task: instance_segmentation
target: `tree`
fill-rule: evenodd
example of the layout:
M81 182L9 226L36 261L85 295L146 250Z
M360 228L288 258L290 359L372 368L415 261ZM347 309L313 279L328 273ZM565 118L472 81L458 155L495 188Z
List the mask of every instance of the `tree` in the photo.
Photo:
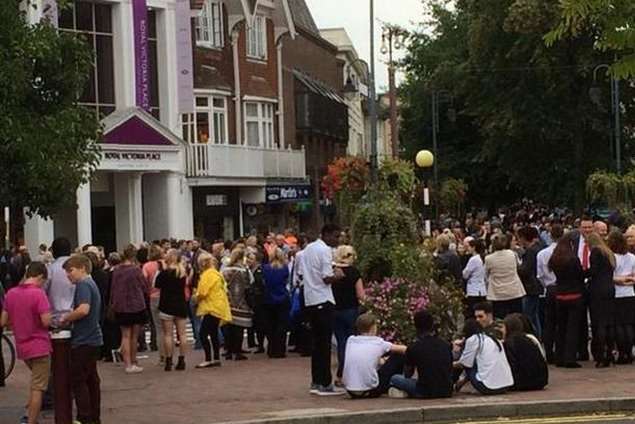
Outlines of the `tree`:
M20 0L6 0L0 2L0 107L0 196L0 206L18 210L25 207L31 212L47 218L61 207L75 204L75 189L82 183L86 182L99 161L98 139L100 134L100 126L93 112L78 105L78 95L84 89L93 65L93 56L87 44L79 38L57 31L48 21L30 26L26 21L24 12L20 10Z
M617 60L612 64L611 71L614 76L622 79L635 78L635 2L628 0L559 0L560 19L556 26L545 37L547 44L552 45L558 40L577 37L591 31L596 34L595 48L603 52L615 53Z
M404 62L406 77L401 91L403 107L403 144L411 158L420 148L430 148L430 98L432 92L441 89L451 92L457 119L453 124L441 110L438 163L441 180L450 177L463 179L470 188L467 204L492 207L528 196L549 204L584 206L586 177L595 170L608 168L612 163L610 118L590 101L588 91L593 84L593 67L610 59L608 54L594 49L595 35L588 31L573 39L563 40L548 48L542 37L553 25L559 10L551 0L457 0L451 9L444 1L430 1L430 18L423 28L412 36L408 54ZM625 118L632 123L632 101L625 104ZM633 99L632 88L624 87L624 99ZM602 85L604 99L609 99L609 83ZM623 149L632 152L630 142L626 141Z

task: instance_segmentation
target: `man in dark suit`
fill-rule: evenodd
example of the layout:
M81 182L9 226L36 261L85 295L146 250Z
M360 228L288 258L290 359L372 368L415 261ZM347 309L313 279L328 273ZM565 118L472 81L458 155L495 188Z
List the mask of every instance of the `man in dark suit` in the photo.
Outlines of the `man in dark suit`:
M588 270L590 266L590 252L591 248L586 241L586 239L594 230L594 224L592 218L588 215L583 215L580 219L580 226L573 236L574 238L574 247L583 269ZM585 299L585 310L583 315L584 319L581 320L580 335L580 342L578 350L578 361L589 361L588 340L589 331L588 324L588 303Z

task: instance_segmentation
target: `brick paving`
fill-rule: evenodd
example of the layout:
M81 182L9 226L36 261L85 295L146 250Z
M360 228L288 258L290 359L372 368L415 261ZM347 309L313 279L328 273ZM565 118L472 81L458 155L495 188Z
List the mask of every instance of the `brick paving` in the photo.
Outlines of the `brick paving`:
M384 398L373 400L350 400L346 397L332 397L322 398L308 394L310 359L291 355L287 359L270 360L261 355L251 355L249 360L240 362L226 361L222 368L194 369L194 365L202 360L202 351L193 351L188 357L188 369L184 372L165 373L158 365L156 354L149 354L149 358L140 360L145 369L144 374L125 376L122 366L117 364L99 364L102 383L102 423L168 424L206 424L264 418L287 417L327 413L348 412L441 405L450 406L457 405L483 404L483 397L468 392L445 400L408 400ZM548 389L540 392L515 393L487 398L489 403L503 403L515 401L527 401L585 399L635 398L635 366L624 366L598 370L591 367L592 363L586 363L585 368L578 370L552 369ZM25 390L28 384L28 369L20 362L5 387L0 389L0 424L17 423L25 397ZM52 424L53 418L45 416L41 424Z

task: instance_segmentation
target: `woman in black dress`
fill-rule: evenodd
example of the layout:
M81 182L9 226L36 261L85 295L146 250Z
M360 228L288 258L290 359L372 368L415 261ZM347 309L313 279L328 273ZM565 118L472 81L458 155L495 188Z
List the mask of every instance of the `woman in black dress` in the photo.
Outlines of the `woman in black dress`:
M591 248L590 255L590 262L588 291L589 295L592 335L591 348L596 368L608 367L611 362L612 338L612 328L614 324L613 303L615 292L613 277L616 262L615 255L598 234L593 233L585 239Z

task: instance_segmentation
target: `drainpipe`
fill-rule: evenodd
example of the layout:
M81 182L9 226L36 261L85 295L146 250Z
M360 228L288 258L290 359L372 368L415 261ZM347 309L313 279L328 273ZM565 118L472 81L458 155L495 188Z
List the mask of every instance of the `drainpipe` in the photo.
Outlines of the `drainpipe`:
M242 135L242 120L241 97L240 71L239 52L238 48L239 32L238 30L234 30L231 37L232 41L233 62L234 74L235 115L236 137L236 144L242 145L244 141Z
M282 53L282 40L281 38L277 45L277 54L278 88L278 124L279 128L278 135L278 147L282 149L288 148L285 139L284 116L284 97L283 76Z

